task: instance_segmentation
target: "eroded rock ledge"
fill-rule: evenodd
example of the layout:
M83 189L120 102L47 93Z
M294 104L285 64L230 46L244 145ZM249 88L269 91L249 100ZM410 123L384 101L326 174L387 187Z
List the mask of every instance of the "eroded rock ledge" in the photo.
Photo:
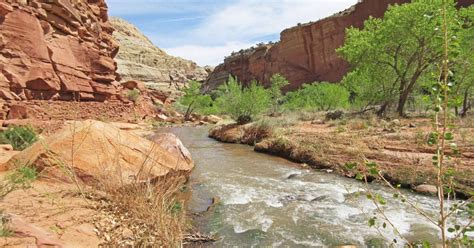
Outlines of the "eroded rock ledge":
M113 29L108 21L107 6L104 0L5 0L0 3L0 98L7 100L82 100L90 100L97 101L119 99L117 66L113 59L118 51L118 45L112 37Z

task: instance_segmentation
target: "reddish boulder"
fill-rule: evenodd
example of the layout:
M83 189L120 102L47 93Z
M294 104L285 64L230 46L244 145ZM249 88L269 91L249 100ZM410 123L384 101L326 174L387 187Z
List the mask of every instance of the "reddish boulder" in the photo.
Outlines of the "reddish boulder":
M127 89L131 90L136 89L140 90L141 92L146 91L146 87L145 83L140 81L135 80L132 80L122 83L122 86Z

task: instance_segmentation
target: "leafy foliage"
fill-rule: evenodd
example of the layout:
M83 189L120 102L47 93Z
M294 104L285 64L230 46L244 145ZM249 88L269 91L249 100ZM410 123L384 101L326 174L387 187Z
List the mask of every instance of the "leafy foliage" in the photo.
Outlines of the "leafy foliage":
M269 92L265 88L254 81L247 87L242 88L237 79L233 77L230 77L227 83L223 85L218 89L219 93L218 92L219 97L216 99L216 103L220 112L228 114L240 124L247 123L251 121L268 110L271 98Z
M313 84L306 84L300 89L296 91L288 93L285 99L284 108L291 110L323 110L327 111L339 108L344 108L349 106L349 92L343 87L339 85L328 83L315 83Z
M282 89L289 84L288 80L285 78L280 74L276 74L274 75L273 75L270 81L271 81L271 85L269 89L268 88L269 92L271 101L271 114L275 114L279 111L281 103L283 99Z
M190 81L188 87L184 89L184 95L178 101L178 105L184 106L185 110L185 120L189 120L192 113L197 112L203 114L212 112L212 100L210 96L205 94L201 94L200 90L201 86L199 82L195 81Z
M9 127L6 131L0 134L0 139L2 143L6 143L11 144L14 149L17 150L23 150L25 149L38 140L37 134L36 133L32 127L28 126L12 126L14 127Z
M410 4L396 5L390 7L382 19L371 18L364 23L364 29L347 28L346 42L338 51L343 57L353 65L353 70L344 78L343 82L357 97L357 103L362 107L370 105L381 105L380 115L391 105L396 104L398 114L404 115L405 106L414 90L420 87L420 81L431 79L434 73L438 72L437 65L442 58L443 36L441 29L442 19L441 11L442 0L429 1L419 0ZM448 1L447 16L454 40L460 30L457 12L454 1Z

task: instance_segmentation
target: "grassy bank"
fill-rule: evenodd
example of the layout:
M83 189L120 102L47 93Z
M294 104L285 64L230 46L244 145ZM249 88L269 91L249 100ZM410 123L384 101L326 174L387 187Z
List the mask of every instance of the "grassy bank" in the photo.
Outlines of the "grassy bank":
M355 177L357 171L348 170L345 165L349 163L370 161L379 164L384 176L392 183L409 189L423 184L435 185L436 175L436 169L432 164L431 158L435 152L435 148L425 144L432 121L428 118L420 118L385 120L370 116L329 121L325 120L322 114L303 113L283 116L275 118L266 118L256 122L244 125L233 124L224 126L218 126L210 130L210 137L225 142L255 145L255 151L267 153L286 158L299 163L304 163L315 169L325 169L346 177ZM455 169L454 182L454 188L461 196L467 197L474 189L474 138L472 134L474 130L472 118L458 120L456 124L459 129L459 134L455 141L458 145L461 154L447 161L448 165Z

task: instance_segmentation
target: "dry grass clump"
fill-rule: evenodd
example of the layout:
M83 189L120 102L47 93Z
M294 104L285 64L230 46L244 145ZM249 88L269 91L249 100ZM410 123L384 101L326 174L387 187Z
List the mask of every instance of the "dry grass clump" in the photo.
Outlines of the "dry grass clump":
M368 121L359 119L355 119L350 121L349 121L347 125L350 130L363 130L368 129L369 126Z
M105 184L104 190L105 194L99 201L98 208L101 214L96 217L95 225L99 234L104 240L103 245L107 247L178 247L182 244L185 233L188 228L184 206L184 200L180 199L180 190L186 179L186 174L169 173L171 174L162 177L153 182L132 184L121 187L116 187L115 184Z
M257 122L246 127L245 126L244 133L242 139L242 143L248 144L250 145L254 145L259 142L260 142L264 139L270 137L274 132L274 126L268 122L263 120L258 122Z

